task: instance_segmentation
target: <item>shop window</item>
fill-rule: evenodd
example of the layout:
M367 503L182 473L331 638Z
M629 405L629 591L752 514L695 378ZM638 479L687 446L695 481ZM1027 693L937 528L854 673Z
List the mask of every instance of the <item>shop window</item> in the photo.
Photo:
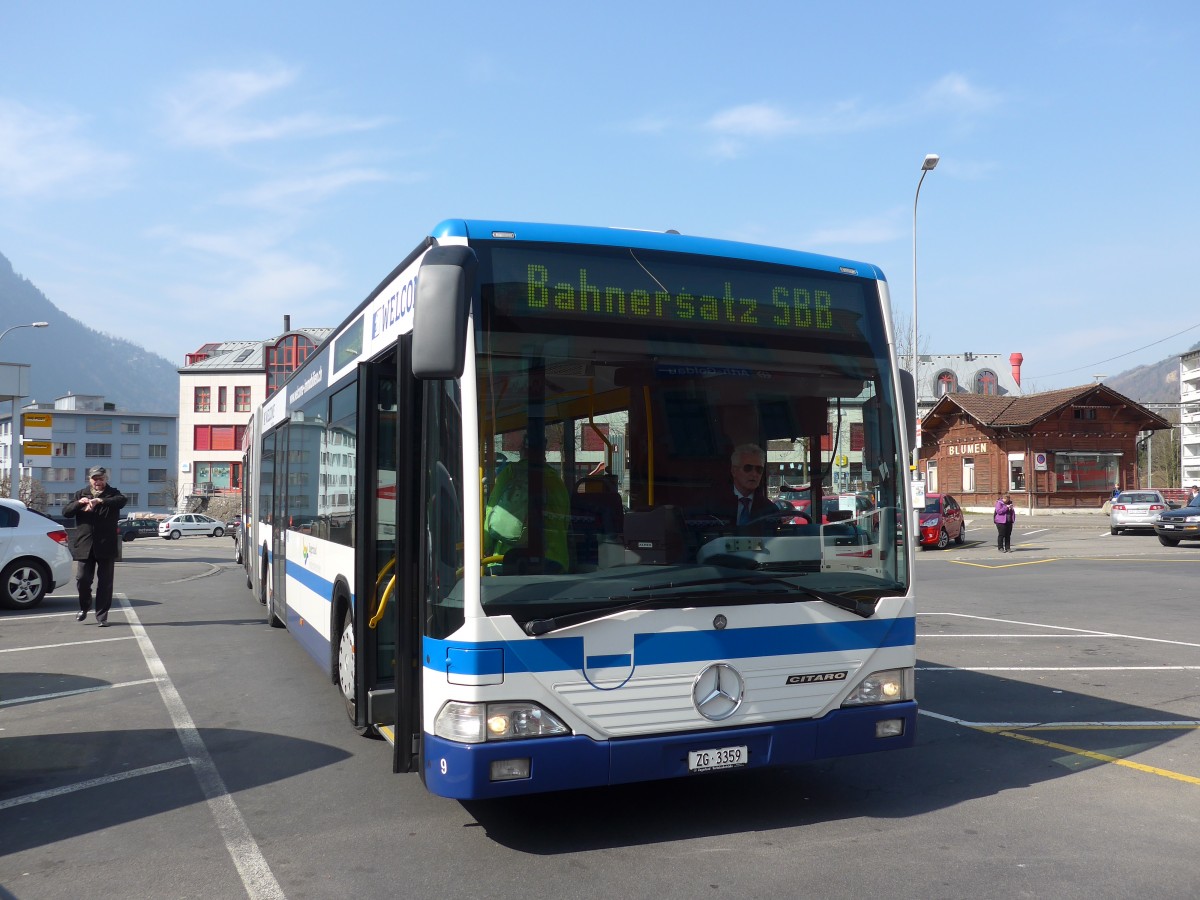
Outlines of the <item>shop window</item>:
M1087 453L1061 452L1055 454L1054 467L1056 482L1056 490L1060 492L1110 492L1113 484L1117 483L1120 459L1119 454L1103 453Z

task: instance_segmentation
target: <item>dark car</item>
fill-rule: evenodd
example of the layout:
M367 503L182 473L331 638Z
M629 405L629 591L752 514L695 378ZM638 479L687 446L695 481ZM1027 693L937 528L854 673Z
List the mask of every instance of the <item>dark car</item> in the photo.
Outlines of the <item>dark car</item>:
M140 537L158 537L158 519L144 518L128 518L118 521L118 530L122 540L128 542Z
M919 515L919 526L918 537L920 546L924 549L931 547L946 548L951 540L960 545L966 541L966 530L963 512L957 501L950 494L936 493L925 493L926 505Z
M1154 521L1154 530L1160 543L1165 546L1173 547L1178 545L1181 540L1200 540L1200 494L1191 498L1188 504L1182 508L1162 511Z

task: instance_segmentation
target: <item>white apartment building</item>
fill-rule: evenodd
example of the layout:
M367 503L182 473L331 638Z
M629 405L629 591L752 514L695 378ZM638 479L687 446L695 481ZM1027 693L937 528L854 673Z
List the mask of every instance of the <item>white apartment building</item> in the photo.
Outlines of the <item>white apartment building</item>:
M208 343L189 355L180 373L178 482L180 509L203 506L203 498L242 493L242 442L252 411L266 400L333 330L329 328L291 329L289 317L284 317L284 333L267 340L243 340Z
M109 482L128 496L127 511L167 515L175 510L173 477L177 462L177 417L172 413L133 412L120 409L100 396L69 394L50 403L29 402L19 410L21 414L46 413L51 421L48 454L24 453L21 462L21 479L31 478L46 491L45 512L58 515L78 490L87 486L87 469L100 464L109 470ZM0 415L0 471L9 472L12 465L12 414Z
M1180 355L1179 380L1180 397L1181 457L1180 462L1181 486L1200 485L1200 348Z

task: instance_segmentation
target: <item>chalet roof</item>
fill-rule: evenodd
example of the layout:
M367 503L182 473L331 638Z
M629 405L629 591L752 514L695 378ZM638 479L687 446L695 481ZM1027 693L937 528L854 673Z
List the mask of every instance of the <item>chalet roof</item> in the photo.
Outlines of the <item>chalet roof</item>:
M1172 427L1171 423L1132 400L1102 384L1090 384L1016 397L951 393L944 395L922 421L922 429L926 431L960 410L985 428L1018 428L1027 427L1050 417L1067 407L1082 404L1094 406L1126 406L1143 419L1141 430L1166 430Z

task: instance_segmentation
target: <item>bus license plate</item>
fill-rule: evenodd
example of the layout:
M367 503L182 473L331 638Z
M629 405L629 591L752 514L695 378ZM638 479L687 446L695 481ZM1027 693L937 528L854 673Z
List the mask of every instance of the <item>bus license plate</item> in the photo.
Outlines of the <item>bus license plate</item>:
M748 746L735 746L688 752L688 767L690 772L703 772L745 766L748 762Z

